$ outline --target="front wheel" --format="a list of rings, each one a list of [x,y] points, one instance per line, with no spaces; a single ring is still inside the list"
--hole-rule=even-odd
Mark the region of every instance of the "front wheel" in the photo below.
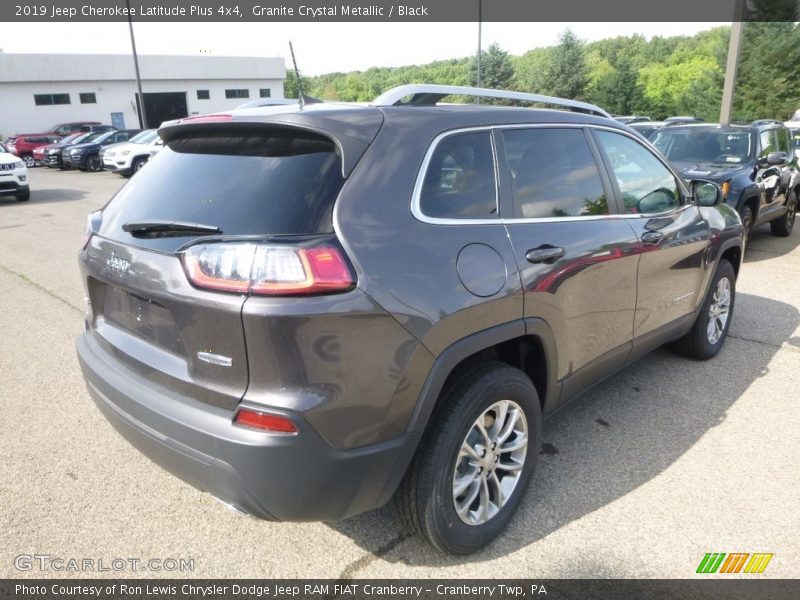
[[[18,192],[15,196],[16,201],[20,202],[27,201],[30,199],[30,190],[26,190],[22,192]]]
[[[147,159],[143,157],[138,157],[133,161],[131,169],[131,174],[135,174],[143,168],[147,162]]]
[[[407,529],[419,535],[440,551],[462,555],[477,551],[491,542],[506,528],[517,509],[527,488],[538,458],[541,436],[541,409],[537,392],[530,379],[520,370],[498,362],[488,362],[468,372],[445,393],[432,418],[424,439],[395,497],[395,503],[401,520]]]
[[[24,164],[27,168],[31,168],[36,166],[36,163],[32,155],[28,154],[27,154],[20,157]]]
[[[794,224],[797,206],[797,193],[792,193],[789,197],[787,203],[787,209],[783,217],[770,223],[772,235],[781,237],[786,237],[790,235]]]
[[[97,172],[103,170],[103,163],[98,155],[90,155],[86,160],[85,164],[88,171],[93,172]]]
[[[729,330],[735,302],[735,272],[731,262],[722,259],[712,280],[709,291],[698,316],[691,330],[674,344],[675,349],[680,353],[691,358],[702,360],[710,359],[720,351]]]

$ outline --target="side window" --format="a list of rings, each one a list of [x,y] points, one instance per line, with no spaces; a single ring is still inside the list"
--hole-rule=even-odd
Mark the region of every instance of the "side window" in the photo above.
[[[776,130],[778,142],[778,151],[783,153],[788,154],[790,149],[789,140],[787,136],[789,130],[783,129]]]
[[[767,130],[760,133],[760,150],[758,158],[766,158],[770,153],[778,151],[775,137],[775,130]]]
[[[574,216],[605,215],[609,212],[606,198],[597,167],[583,131],[579,129],[516,129],[503,131],[506,158],[511,172],[514,201],[523,218],[565,217]]]
[[[682,197],[677,183],[673,175],[652,152],[639,143],[623,135],[606,131],[597,131],[597,138],[609,161],[622,196],[625,212],[630,213],[654,213],[668,211],[679,207],[682,203]]]
[[[420,196],[420,208],[424,215],[436,218],[475,219],[498,218],[494,162],[490,135],[488,131],[454,134],[441,140],[432,155],[426,171]]]

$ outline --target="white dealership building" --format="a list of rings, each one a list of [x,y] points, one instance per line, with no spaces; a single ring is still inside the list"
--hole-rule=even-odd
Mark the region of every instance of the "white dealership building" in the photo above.
[[[0,52],[0,138],[9,137],[17,133],[36,133],[44,131],[55,124],[76,121],[98,121],[120,128],[137,128],[141,126],[138,92],[132,55],[43,54],[14,54]],[[139,62],[147,125],[155,128],[164,120],[231,109],[250,100],[268,97],[282,100],[285,65],[283,58],[150,55],[139,55]]]

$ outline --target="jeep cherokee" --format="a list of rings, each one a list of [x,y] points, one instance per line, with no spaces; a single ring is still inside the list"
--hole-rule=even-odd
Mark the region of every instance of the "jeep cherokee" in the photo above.
[[[465,554],[485,546],[507,526],[528,486],[539,454],[542,417],[603,378],[667,341],[692,358],[708,359],[719,351],[730,325],[742,248],[742,222],[712,182],[687,183],[639,135],[590,104],[515,92],[419,85],[392,89],[368,106],[321,104],[254,108],[183,120],[159,129],[165,148],[100,211],[90,214],[79,260],[87,298],[85,330],[76,343],[82,371],[97,406],[123,436],[162,467],[237,509],[273,520],[336,520],[382,506],[394,497],[403,523],[442,551]],[[548,104],[569,110],[438,104],[454,93]]]

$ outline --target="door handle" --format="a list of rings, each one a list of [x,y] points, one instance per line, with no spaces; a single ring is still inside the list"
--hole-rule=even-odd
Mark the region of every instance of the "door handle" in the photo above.
[[[644,244],[657,244],[663,237],[663,233],[655,231],[650,231],[643,234],[641,238]]]
[[[529,250],[526,254],[526,260],[531,263],[540,263],[553,261],[564,255],[565,251],[564,248],[547,245],[543,245],[537,248]]]

